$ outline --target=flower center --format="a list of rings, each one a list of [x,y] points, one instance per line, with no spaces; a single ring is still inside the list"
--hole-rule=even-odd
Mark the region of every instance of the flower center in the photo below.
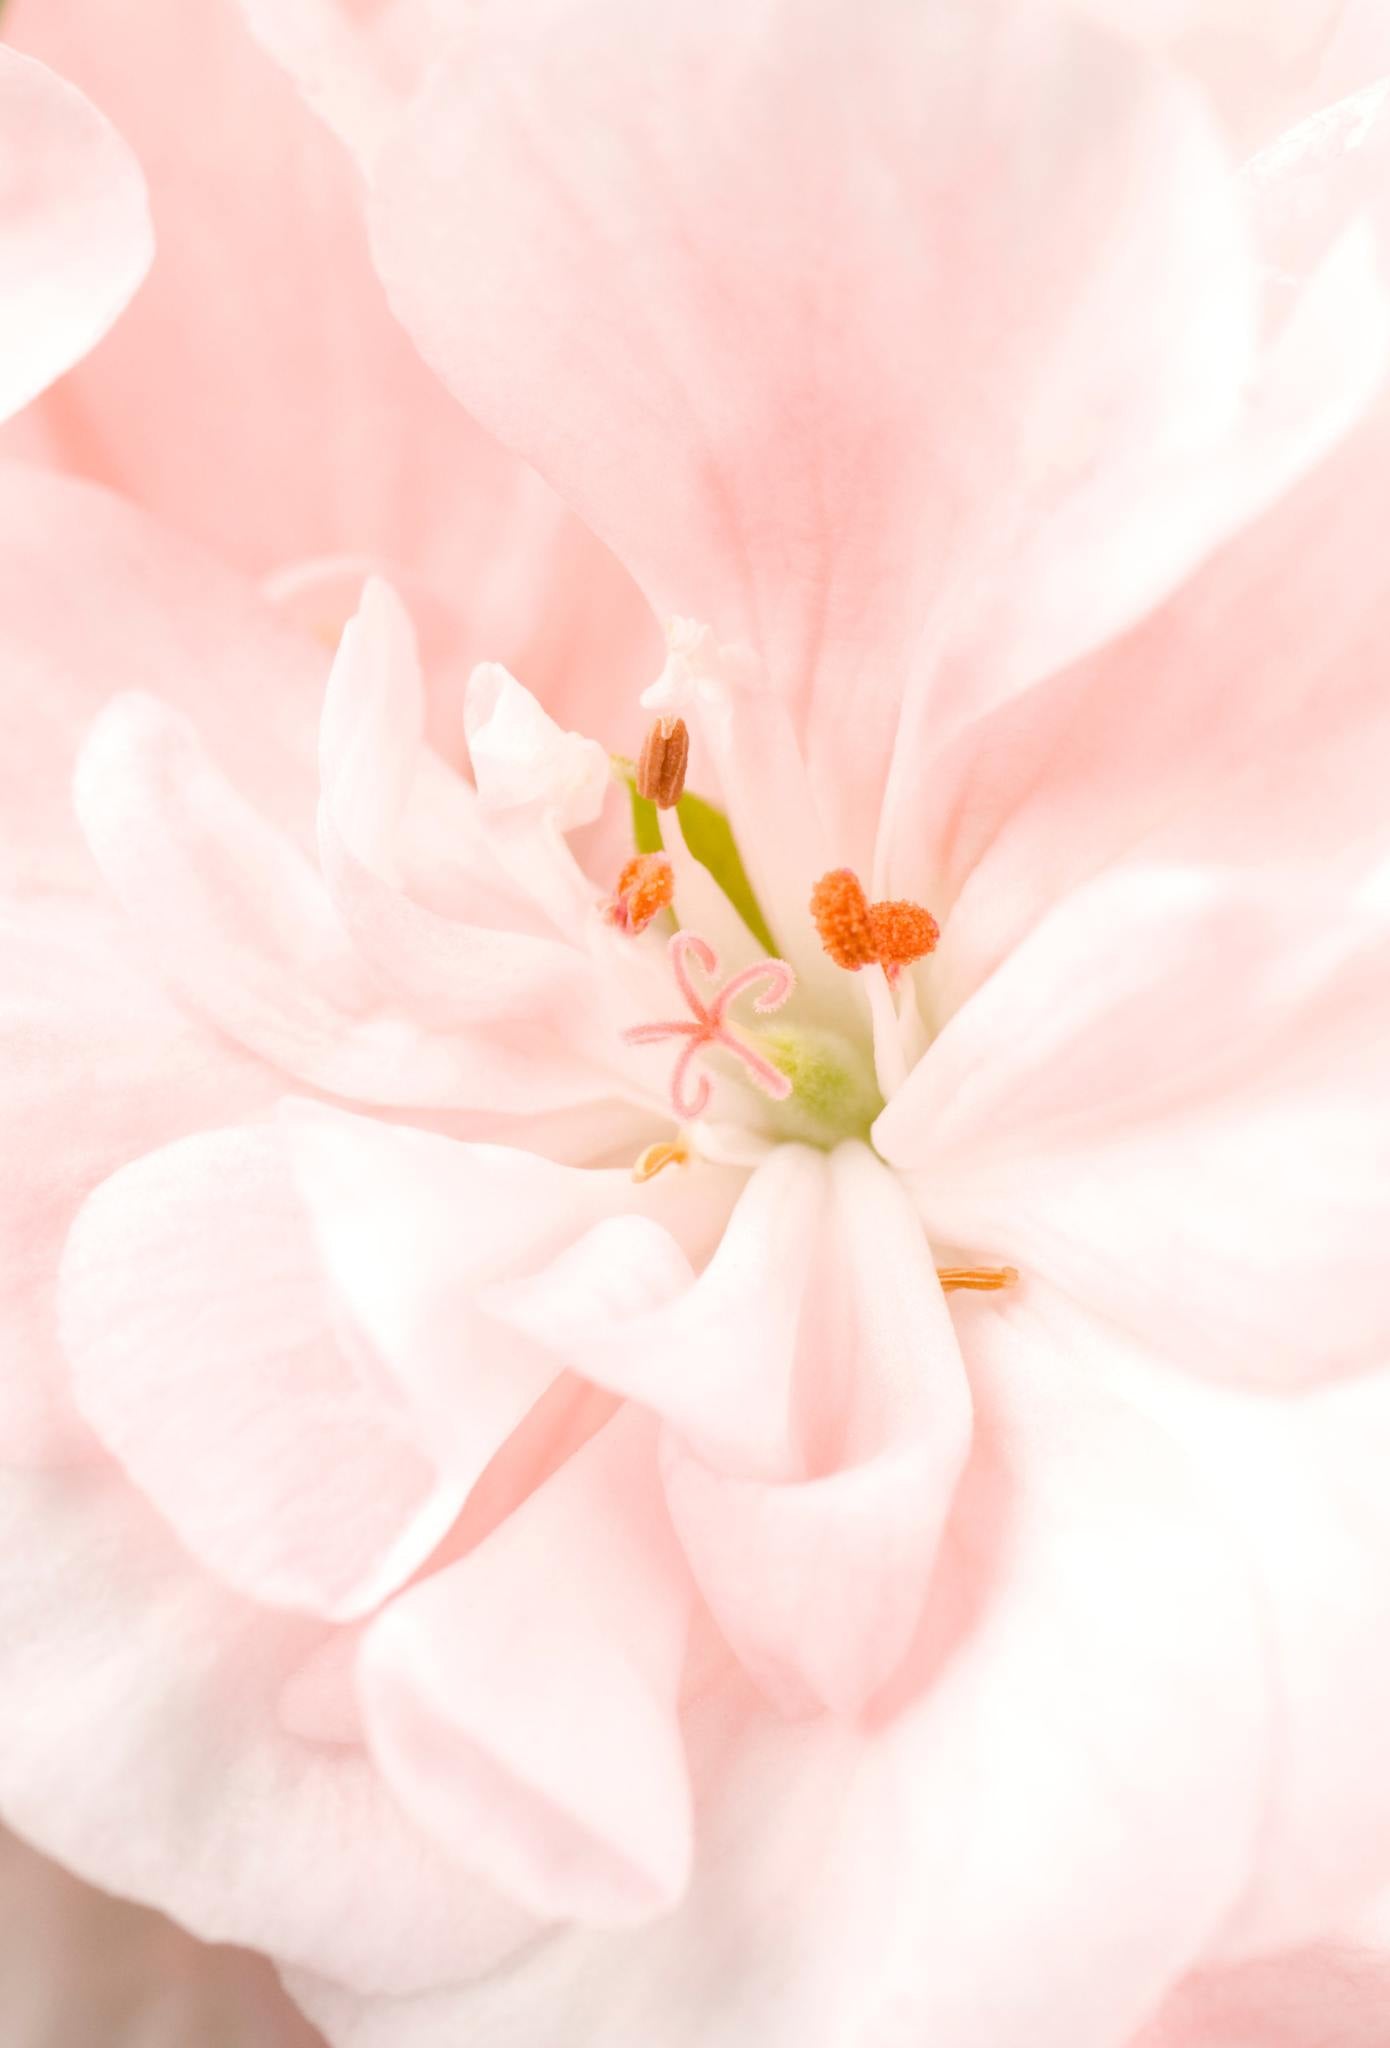
[[[756,1122],[762,1136],[831,1148],[849,1138],[867,1141],[884,1101],[871,1046],[818,1018],[798,993],[796,969],[779,955],[726,814],[685,788],[690,739],[683,720],[663,716],[650,728],[636,764],[615,758],[614,767],[629,789],[635,852],[623,865],[603,916],[617,931],[638,939],[659,917],[667,927],[666,958],[684,1011],[628,1026],[622,1038],[634,1048],[669,1043],[677,1050],[667,1089],[671,1108],[680,1127],[706,1119],[720,1088],[724,1110],[732,1090],[754,1090],[761,1099]],[[895,1025],[904,1001],[915,1017],[911,988],[902,988],[906,969],[932,952],[940,936],[936,920],[923,905],[901,899],[871,903],[855,872],[843,866],[821,875],[810,888],[807,906],[819,945],[833,965],[853,975],[869,970],[868,1000],[876,1031],[887,1013]],[[715,944],[686,920],[693,908],[708,915],[720,904],[734,946],[756,942],[762,956],[723,975]],[[953,1265],[937,1268],[943,1291],[992,1292],[1011,1287],[1019,1276],[1010,1266]],[[691,1159],[692,1141],[684,1130],[647,1146],[633,1164],[639,1183]]]
[[[627,1043],[638,1045],[673,1039],[682,1043],[671,1081],[671,1100],[677,1116],[688,1121],[704,1115],[713,1091],[708,1073],[690,1079],[694,1062],[705,1050],[720,1047],[743,1063],[751,1079],[773,1100],[783,1100],[793,1092],[793,1082],[728,1019],[729,1007],[736,997],[762,986],[751,1007],[762,1014],[779,1009],[795,987],[795,974],[786,961],[771,958],[752,965],[723,981],[708,998],[700,995],[691,976],[690,963],[694,959],[706,975],[716,975],[719,962],[712,946],[693,932],[678,931],[668,944],[673,974],[691,1015],[637,1026],[623,1033]]]
[[[618,930],[637,937],[658,919],[677,928],[666,944],[670,969],[686,1012],[633,1025],[622,1034],[634,1047],[670,1041],[678,1049],[668,1088],[673,1114],[683,1123],[709,1113],[717,1088],[743,1083],[765,1099],[757,1123],[771,1137],[831,1146],[849,1137],[865,1138],[884,1103],[870,1048],[812,1014],[808,1002],[793,1005],[772,1029],[757,1020],[787,1006],[798,983],[794,967],[780,956],[725,813],[684,788],[691,742],[683,719],[660,716],[649,730],[636,763],[614,760],[630,794],[635,852],[622,868],[603,915]],[[930,952],[939,937],[936,922],[922,906],[905,902],[869,903],[854,872],[844,867],[823,875],[810,892],[810,912],[825,953],[848,972],[878,968],[891,992],[906,966]],[[707,913],[711,880],[744,937],[756,940],[765,956],[701,992],[692,975],[719,977],[720,958],[700,919],[700,892]],[[694,867],[705,874],[696,889]],[[740,1015],[733,1006],[750,996]]]

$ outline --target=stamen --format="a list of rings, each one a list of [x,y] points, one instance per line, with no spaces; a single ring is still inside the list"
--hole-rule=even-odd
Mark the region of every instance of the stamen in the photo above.
[[[717,1046],[737,1057],[760,1088],[775,1100],[784,1100],[792,1093],[793,1081],[726,1022],[729,1006],[736,997],[763,984],[763,990],[753,1001],[753,1009],[763,1015],[780,1008],[795,988],[795,974],[787,962],[772,957],[755,963],[732,976],[707,999],[694,987],[688,963],[693,958],[711,978],[718,972],[718,958],[712,947],[695,933],[682,930],[670,940],[669,955],[677,984],[691,1014],[690,1018],[658,1021],[630,1028],[623,1033],[626,1042],[637,1045],[677,1039],[685,1040],[671,1078],[671,1101],[678,1119],[690,1122],[705,1113],[713,1090],[708,1075],[697,1076],[692,1090],[688,1085],[693,1064],[701,1050]]]
[[[869,965],[881,964],[890,983],[895,983],[903,967],[931,953],[940,938],[938,923],[926,909],[905,899],[869,904],[859,878],[848,867],[830,871],[814,885],[809,908],[825,951],[835,964],[853,972]]]
[[[684,1144],[677,1141],[659,1141],[649,1145],[639,1154],[632,1167],[633,1182],[644,1183],[652,1179],[670,1165],[683,1165],[688,1162],[689,1153]]]
[[[658,809],[669,809],[677,804],[683,792],[689,751],[689,735],[684,720],[678,717],[663,716],[657,719],[646,736],[637,764],[635,778],[638,795],[657,804]]]
[[[824,949],[835,964],[851,972],[875,963],[878,957],[866,896],[857,876],[848,867],[827,872],[813,887],[809,908]]]
[[[644,931],[659,913],[671,905],[674,894],[674,871],[670,860],[665,854],[638,854],[628,861],[620,872],[614,897],[604,907],[604,917],[619,929],[636,935]]]
[[[934,917],[923,907],[906,900],[893,900],[870,905],[868,915],[879,959],[890,982],[895,982],[902,968],[929,954],[935,949],[940,936],[939,927]]]
[[[973,1267],[959,1267],[937,1268],[937,1275],[943,1291],[999,1291],[1016,1285],[1019,1277],[1017,1269],[1011,1266],[999,1268]]]

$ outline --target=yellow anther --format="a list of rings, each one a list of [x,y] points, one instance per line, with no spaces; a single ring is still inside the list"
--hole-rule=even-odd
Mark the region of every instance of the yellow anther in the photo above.
[[[658,1141],[648,1146],[639,1154],[632,1167],[632,1179],[638,1183],[643,1183],[653,1178],[668,1166],[687,1164],[689,1157],[688,1149],[678,1141]]]
[[[1017,1269],[1011,1266],[997,1268],[977,1267],[959,1267],[937,1268],[937,1275],[943,1291],[997,1291],[1016,1285],[1019,1278]]]

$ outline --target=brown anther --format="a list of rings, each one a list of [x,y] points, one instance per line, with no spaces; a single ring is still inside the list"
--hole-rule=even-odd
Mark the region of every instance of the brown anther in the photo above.
[[[870,904],[856,875],[848,868],[829,871],[814,885],[809,908],[825,951],[835,964],[852,972],[876,963],[883,967],[891,983],[903,967],[933,951],[939,939],[939,926],[928,911],[911,901],[897,900]]]
[[[683,792],[689,751],[689,734],[683,718],[662,716],[656,720],[646,735],[636,767],[635,779],[638,795],[655,803],[659,809],[669,809],[677,804]]]
[[[1017,1284],[1019,1276],[1016,1268],[1007,1266],[999,1268],[950,1267],[937,1269],[937,1276],[943,1291],[999,1291]]]
[[[685,1165],[689,1158],[689,1152],[680,1141],[660,1141],[647,1146],[638,1156],[632,1166],[632,1178],[634,1182],[643,1183],[650,1180],[670,1165]]]
[[[636,934],[641,933],[661,911],[670,906],[674,895],[674,873],[671,862],[665,854],[638,854],[626,863],[620,873],[615,894],[605,907],[606,919],[621,930]]]
[[[825,951],[836,965],[851,971],[876,963],[878,953],[864,890],[853,870],[842,868],[827,872],[814,886],[810,900],[810,912]]]

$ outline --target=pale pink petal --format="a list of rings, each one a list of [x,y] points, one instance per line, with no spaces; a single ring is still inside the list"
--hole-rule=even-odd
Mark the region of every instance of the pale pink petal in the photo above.
[[[379,159],[374,243],[397,310],[467,406],[538,465],[635,569],[658,608],[701,615],[726,639],[747,638],[809,719],[811,782],[847,855],[862,855],[866,796],[878,790],[905,686],[937,727],[1008,691],[1148,606],[1213,541],[1218,492],[1201,466],[1237,425],[1253,366],[1253,275],[1226,169],[1196,103],[1117,43],[1030,6],[836,7],[653,9],[613,0],[583,8],[491,10],[473,48],[435,70]],[[1064,645],[1052,583],[1081,538],[1106,550],[1112,573],[1070,590]],[[504,318],[509,348],[490,345]]]
[[[369,1742],[407,1810],[464,1864],[478,1870],[539,1916],[622,1927],[663,1914],[681,1899],[692,1853],[690,1795],[677,1711],[690,1599],[688,1578],[666,1519],[656,1472],[654,1428],[631,1411],[614,1421],[470,1555],[395,1602],[363,1642],[361,1678]]]
[[[1205,1387],[1125,1340],[1113,1323],[1075,1308],[1038,1283],[1007,1302],[1002,1315],[1054,1372],[1063,1357],[1084,1382],[1122,1392],[1181,1453],[1191,1478],[1219,1518],[1244,1578],[1259,1634],[1267,1759],[1259,1825],[1241,1895],[1214,1935],[1207,1961],[1245,1962],[1312,1944],[1335,1943],[1357,1927],[1376,1939],[1376,1906],[1390,1876],[1390,1790],[1379,1764],[1390,1701],[1390,1662],[1381,1651],[1390,1614],[1389,1511],[1383,1479],[1390,1438],[1390,1374],[1385,1369],[1296,1397]],[[988,1340],[993,1327],[982,1315],[978,1334]]]
[[[678,1911],[621,1942],[559,1930],[493,1979],[404,2002],[359,2000],[297,1978],[293,1987],[337,2048],[433,2048],[440,2039],[543,2041],[562,2012],[566,2048],[808,2048],[811,2042],[939,2043],[954,2048],[1121,2048],[1206,1947],[1244,1882],[1257,1835],[1264,1751],[1261,1645],[1228,1531],[1167,1438],[1061,1342],[1040,1338],[1021,1304],[968,1306],[961,1320],[981,1426],[911,1684],[869,1730],[827,1717],[793,1730],[727,1679],[709,1679],[687,1705],[684,1725],[696,1796],[696,1852],[690,1887]]]
[[[117,919],[102,906],[53,896],[0,907],[0,939],[6,968],[0,1002],[0,1119],[6,1168],[0,1179],[0,1449],[7,1460],[46,1462],[90,1455],[95,1447],[72,1406],[55,1316],[59,1256],[71,1221],[89,1192],[119,1167],[157,1145],[235,1114],[255,1115],[281,1091],[280,1077],[174,1007],[134,960]]]
[[[234,1038],[291,1074],[332,1094],[378,1103],[538,1110],[570,1105],[610,1091],[556,1028],[530,989],[501,989],[483,1028],[470,1034],[418,1021],[349,942],[321,878],[291,840],[240,795],[209,760],[190,721],[152,698],[131,694],[107,707],[83,746],[76,784],[77,808],[89,846],[153,965],[188,1002]]]
[[[389,33],[392,17],[400,8],[388,0],[363,8],[337,0],[243,0],[245,14],[258,39],[298,82],[309,101],[363,163],[369,163],[406,98],[413,66],[393,49]]]
[[[327,1637],[323,1625],[257,1608],[225,1592],[194,1567],[123,1477],[110,1467],[99,1473],[0,1476],[0,1803],[16,1829],[85,1878],[170,1912],[202,1939],[238,1942],[375,1992],[402,1994],[492,1967],[527,1938],[532,1922],[450,1863],[402,1814],[361,1749],[308,1743],[283,1728],[278,1705],[286,1680]]]
[[[943,924],[942,942],[923,981],[938,1021],[952,1014],[1063,895],[1115,864],[1176,858],[1262,868],[1276,851],[1336,899],[1390,853],[1380,762],[1390,744],[1390,705],[1379,674],[1378,650],[1390,626],[1374,537],[1390,514],[1390,417],[1383,409],[1283,504],[1229,546],[1142,628],[977,725],[921,779],[896,885],[932,904]]]
[[[316,733],[328,658],[322,646],[287,628],[251,585],[106,492],[6,462],[0,469],[0,817],[6,876],[24,887],[90,891],[96,878],[73,812],[70,778],[78,750],[100,709],[123,690],[142,689],[193,716],[213,756],[287,830],[307,835],[312,829]]]
[[[356,1682],[357,1659],[366,1621],[337,1627],[285,1675],[276,1703],[277,1720],[285,1732],[310,1744],[361,1749],[365,1740]]]
[[[61,1326],[79,1407],[100,1438],[204,1567],[229,1585],[263,1602],[341,1619],[369,1610],[423,1564],[458,1515],[463,1489],[440,1476],[428,1439],[324,1280],[280,1133],[272,1127],[217,1131],[156,1151],[108,1180],[88,1201],[69,1236],[62,1272]]]
[[[18,411],[89,351],[110,328],[143,278],[154,253],[144,182],[133,154],[102,114],[72,86],[35,61],[0,46],[0,299],[5,305],[6,338],[0,370],[0,420]]]
[[[1293,1400],[1272,1402],[1232,1393],[1223,1402],[1169,1374],[1152,1383],[1155,1409],[1183,1443],[1242,1546],[1259,1605],[1274,1704],[1271,1765],[1257,1860],[1244,1897],[1222,1931],[1221,1952],[1239,1960],[1334,1939],[1390,1883],[1390,1789],[1382,1765],[1385,1726],[1390,1715],[1390,1661],[1383,1652],[1390,1628],[1390,1510],[1384,1478],[1390,1447],[1390,1371],[1382,1370]],[[1103,1334],[1091,1348],[1097,1364],[1106,1353]]]
[[[1390,25],[1378,0],[1075,0],[1086,13],[1122,34],[1136,37],[1189,72],[1212,95],[1237,143],[1253,149],[1270,140],[1281,128],[1390,72]]]
[[[376,969],[385,985],[419,1017],[442,1027],[483,1023],[541,1007],[573,1014],[594,1001],[593,970],[582,951],[539,933],[533,908],[496,858],[474,790],[423,747],[425,696],[410,622],[390,587],[374,578],[346,629],[328,684],[320,740],[322,792],[319,814],[319,853],[328,892],[359,950]],[[436,892],[444,880],[460,906],[460,918],[442,915],[412,890],[412,852]],[[476,882],[458,875],[459,867],[473,869]]]
[[[283,1112],[295,1164],[324,1265],[342,1299],[423,1420],[426,1438],[445,1469],[470,1486],[501,1443],[558,1377],[562,1362],[519,1329],[487,1314],[486,1288],[547,1264],[605,1217],[635,1210],[674,1224],[698,1254],[717,1236],[726,1212],[728,1173],[703,1167],[698,1178],[668,1175],[639,1189],[626,1171],[564,1167],[518,1149],[472,1144],[299,1103]]]
[[[804,1454],[794,1397],[799,1323],[813,1259],[821,1242],[827,1183],[822,1154],[785,1144],[775,1148],[744,1186],[716,1246],[697,1280],[682,1247],[648,1215],[611,1216],[569,1246],[556,1259],[486,1293],[485,1309],[597,1383],[643,1404],[669,1424],[683,1443],[719,1471],[751,1478],[786,1478],[798,1469]]]
[[[467,24],[451,0],[241,0],[243,11],[258,41],[286,68],[315,109],[366,168],[429,66]]]
[[[784,1711],[859,1712],[892,1677],[916,1631],[970,1436],[970,1399],[951,1324],[918,1219],[892,1177],[863,1146],[845,1145],[831,1156],[824,1209],[810,1236],[813,1276],[801,1304],[797,1360],[808,1446],[802,1468],[779,1483],[722,1470],[671,1430],[663,1441],[663,1470],[673,1520],[698,1584],[728,1640],[754,1678]]]
[[[598,815],[612,780],[608,759],[597,741],[559,727],[532,695],[498,665],[488,663],[475,672],[469,687],[464,723],[480,801],[487,814],[498,815],[538,805],[563,832],[592,822]]]
[[[188,1131],[260,1110],[283,1086],[276,1074],[175,1007],[131,949],[130,932],[106,898],[72,812],[72,764],[85,732],[112,692],[139,681],[196,714],[219,758],[289,821],[312,819],[312,746],[324,656],[280,626],[252,589],[103,493],[7,464],[0,467],[0,862],[5,892],[4,1106],[3,1353],[0,1390],[6,1450],[27,1458],[69,1455],[82,1448],[64,1388],[51,1300],[59,1252],[71,1217],[92,1187],[135,1156]],[[245,715],[250,678],[259,690],[257,718]]]
[[[415,782],[424,739],[425,691],[411,619],[393,590],[382,579],[369,578],[362,587],[359,604],[345,627],[329,679],[320,729],[320,768],[326,807],[351,850],[373,871],[390,871],[395,862],[401,821]]]
[[[892,1674],[917,1626],[940,1534],[969,1438],[969,1400],[951,1328],[916,1214],[864,1148],[846,1145],[830,1157],[784,1144],[751,1177],[708,1264],[696,1279],[672,1238],[641,1217],[603,1222],[541,1272],[487,1292],[485,1305],[586,1376],[651,1408],[663,1418],[662,1461],[670,1510],[698,1583],[732,1646],[771,1697],[792,1713],[820,1703],[853,1712]]]
[[[61,0],[6,0],[5,33],[81,86],[130,139],[149,180],[160,258],[134,305],[100,350],[40,403],[43,459],[112,484],[180,531],[258,575],[330,556],[354,556],[428,590],[448,624],[449,670],[431,667],[432,735],[456,759],[460,679],[478,659],[499,658],[578,724],[586,700],[604,738],[631,751],[639,739],[621,723],[659,656],[652,619],[629,577],[533,474],[499,450],[440,388],[391,317],[365,248],[359,180],[347,158],[248,32],[236,0]],[[295,0],[265,10],[289,32]]]
[[[1383,1954],[1332,1944],[1230,1968],[1199,1972],[1167,2000],[1158,2016],[1127,2048],[1383,2048],[1390,2005],[1390,1960]]]
[[[1387,1078],[1382,1010],[1390,967],[1390,933],[1378,912],[1334,904],[1296,866],[1252,870],[1137,862],[1068,895],[953,1017],[874,1126],[882,1155],[909,1173],[929,1237],[1045,1277],[1144,1340],[1179,1368],[1287,1385],[1378,1364],[1390,1348],[1390,1308],[1383,1285]]]
[[[0,2033],[17,2048],[70,2048],[99,2041],[107,2048],[191,2048],[191,2044],[216,2041],[218,2048],[322,2048],[322,2041],[280,1988],[268,1960],[239,1951],[202,1945],[162,1917],[95,1890],[11,1837],[0,1837]]]
[[[568,834],[596,824],[615,785],[609,756],[592,737],[560,727],[535,696],[498,663],[481,664],[470,677],[464,700],[464,723],[481,816],[486,820],[491,844],[516,887],[543,914],[548,926],[573,937],[594,921],[598,892],[567,841]]]
[[[169,524],[253,572],[328,553],[355,552],[444,572],[457,582],[470,521],[480,533],[490,481],[511,471],[420,367],[386,310],[363,249],[357,179],[341,152],[247,32],[236,0],[129,0],[116,19],[102,0],[10,0],[5,32],[80,84],[130,138],[149,180],[160,258],[127,324],[48,404],[65,464],[119,487]]]

